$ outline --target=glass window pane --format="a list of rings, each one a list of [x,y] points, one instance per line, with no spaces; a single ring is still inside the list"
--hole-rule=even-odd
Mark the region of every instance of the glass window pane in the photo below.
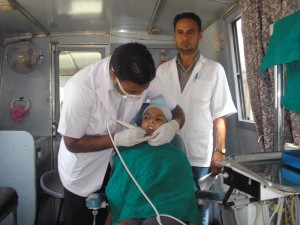
[[[236,37],[235,37],[237,40],[236,45],[237,43],[236,49],[238,49],[237,53],[240,55],[238,56],[239,60],[238,64],[239,69],[238,76],[240,76],[240,80],[239,85],[243,85],[238,89],[244,93],[240,93],[241,103],[241,107],[243,107],[243,112],[242,118],[245,120],[249,120],[253,121],[253,117],[252,110],[250,102],[250,98],[248,85],[247,78],[246,68],[245,64],[244,49],[243,39],[241,29],[241,19],[238,19],[235,23]]]
[[[60,106],[62,106],[62,102],[64,97],[64,88],[66,83],[75,73],[89,65],[93,63],[101,60],[101,53],[99,52],[74,51],[73,51],[61,51],[59,54],[59,76],[60,92],[59,97],[60,95]]]

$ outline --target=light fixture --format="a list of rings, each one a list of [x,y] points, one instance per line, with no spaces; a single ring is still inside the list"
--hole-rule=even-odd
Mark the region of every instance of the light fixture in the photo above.
[[[4,0],[0,0],[0,11],[3,12],[10,12],[15,10],[15,9],[8,1]]]
[[[72,1],[70,5],[68,10],[65,12],[69,15],[74,15],[91,14],[95,14],[99,15],[101,14],[103,9],[103,5],[102,1],[90,0],[79,0],[77,1]]]

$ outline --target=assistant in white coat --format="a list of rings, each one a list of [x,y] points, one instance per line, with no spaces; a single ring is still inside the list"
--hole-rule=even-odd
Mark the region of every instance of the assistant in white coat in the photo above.
[[[226,117],[237,112],[231,97],[225,72],[222,66],[218,63],[208,59],[201,55],[198,48],[199,43],[202,38],[201,25],[201,20],[195,13],[188,12],[176,15],[173,21],[174,31],[174,39],[179,50],[179,54],[173,59],[159,66],[157,70],[157,75],[163,82],[167,90],[177,101],[184,111],[186,119],[186,123],[179,132],[184,141],[188,157],[194,174],[195,186],[199,189],[198,179],[207,174],[211,165],[212,175],[218,175],[222,166],[215,162],[225,160],[225,154],[218,149],[225,150],[226,122]],[[203,225],[208,225],[209,219],[209,210],[208,205],[200,206],[200,216]],[[213,130],[214,126],[216,135],[216,150],[213,154]]]
[[[200,57],[196,64],[192,73],[183,91],[181,91],[176,61],[177,57],[160,66],[157,70],[157,74],[164,84],[168,92],[177,99],[178,103],[184,111],[186,119],[185,124],[179,132],[185,143],[188,157],[192,166],[203,167],[209,167],[213,150],[213,124],[214,120],[225,115],[227,117],[237,112],[232,99],[224,69],[220,64],[206,58],[202,54]]]

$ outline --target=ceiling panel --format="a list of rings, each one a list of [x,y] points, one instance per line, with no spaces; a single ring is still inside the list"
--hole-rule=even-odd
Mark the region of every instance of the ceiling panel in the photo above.
[[[39,29],[28,20],[20,13],[17,11],[14,11],[10,12],[0,12],[0,37],[13,37],[17,34],[21,34],[29,32],[32,33],[40,33],[40,29]]]
[[[109,23],[106,19],[105,14],[105,9],[109,8],[103,3],[110,1],[94,0],[63,0],[65,1],[57,0],[45,0],[41,1],[37,0],[19,0],[18,2],[51,33],[71,32],[88,31],[104,31],[109,30]]]
[[[198,14],[201,18],[204,25],[216,17],[215,16],[229,6],[229,4],[221,3],[215,1],[225,1],[223,0],[10,0],[19,6],[14,12],[6,12],[0,11],[0,38],[6,38],[30,33],[35,34],[39,33],[42,34],[71,33],[90,32],[104,32],[125,30],[135,32],[137,31],[146,33],[157,4],[159,5],[158,9],[153,20],[152,25],[161,29],[161,34],[173,34],[172,21],[176,14],[186,11],[192,11]],[[1,3],[6,0],[0,0]]]
[[[149,24],[150,19],[156,4],[156,0],[139,1],[133,0],[112,0],[111,11],[112,30],[120,30],[124,29],[125,30],[142,31],[146,32]]]
[[[202,21],[202,25],[204,25],[216,17],[217,14],[222,12],[226,8],[230,5],[229,4],[221,3],[209,0],[168,0],[163,2],[159,11],[158,10],[157,18],[153,25],[161,28],[161,34],[173,34],[173,18],[178,14],[184,12],[194,12],[200,17]]]

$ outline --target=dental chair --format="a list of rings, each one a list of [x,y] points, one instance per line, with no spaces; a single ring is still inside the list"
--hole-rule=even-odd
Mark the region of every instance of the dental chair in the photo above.
[[[105,194],[103,193],[91,193],[86,200],[86,207],[92,210],[92,213],[94,217],[94,222],[93,224],[95,225],[96,221],[96,216],[101,208],[105,208],[108,207],[108,202]],[[176,147],[180,149],[184,152],[186,152],[185,144],[184,144],[183,140],[180,135],[176,134],[172,140],[171,143]],[[213,194],[208,191],[203,191],[205,192],[199,191],[201,192],[197,193],[197,197],[204,198],[208,197],[211,198],[216,198],[216,200],[219,200],[224,197],[223,193],[220,193],[216,195]],[[150,103],[144,103],[141,108],[136,118],[135,123],[139,126],[140,126],[142,119],[142,113],[144,110],[149,104]]]
[[[90,194],[86,200],[86,207],[92,210],[92,213],[94,217],[94,220],[93,225],[97,224],[96,223],[96,215],[98,214],[98,210],[102,209],[100,208],[104,208],[108,207],[108,202],[105,194],[103,193],[92,193],[91,196]],[[177,134],[176,134],[171,142],[173,145],[181,149],[185,152],[185,146],[183,141],[181,137]]]
[[[224,203],[224,199],[226,199],[226,204],[225,202],[226,205],[231,204],[231,202],[227,202],[229,200],[225,198],[226,196],[226,192],[221,191],[202,190],[198,191],[197,190],[196,196],[199,205],[207,203],[215,203],[220,204]],[[92,213],[94,217],[94,221],[93,225],[97,224],[96,223],[96,217],[98,213],[98,209],[99,210],[109,207],[109,203],[107,200],[105,193],[93,193],[87,197],[86,202],[86,206],[87,208],[92,210],[91,213]],[[171,142],[175,147],[182,149],[185,153],[185,146],[183,141],[180,135],[176,134]]]

